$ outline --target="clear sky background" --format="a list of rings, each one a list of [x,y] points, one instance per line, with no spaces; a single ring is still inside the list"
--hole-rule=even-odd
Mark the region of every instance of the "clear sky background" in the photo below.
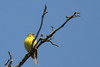
[[[0,0],[0,67],[4,67],[4,65],[8,59],[9,57],[8,53],[6,52],[10,51],[12,53],[13,59],[14,61],[12,65],[17,65],[19,62],[25,55],[27,53],[25,49],[24,48],[24,40],[28,33],[33,32],[36,34],[37,31],[40,24],[41,17],[45,4],[48,6],[48,14],[45,16],[43,28],[42,27],[41,33],[43,33],[46,35],[50,33],[51,31],[51,27],[49,26],[54,26],[54,28],[56,28],[60,26],[66,19],[65,15],[66,16],[69,16],[73,14],[73,12],[78,11],[82,12],[80,13],[81,17],[72,19],[65,27],[60,30],[54,35],[54,39],[53,42],[54,42],[60,46],[61,47],[56,47],[51,45],[50,43],[46,43],[42,45],[39,49],[39,53],[38,58],[39,64],[34,66],[33,61],[31,58],[28,59],[23,66],[24,67],[100,67],[100,0]]]

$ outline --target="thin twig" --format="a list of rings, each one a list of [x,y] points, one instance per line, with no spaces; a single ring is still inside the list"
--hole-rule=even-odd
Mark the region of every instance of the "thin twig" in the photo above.
[[[5,67],[7,67],[8,64],[10,60],[8,59],[6,63],[5,62]]]
[[[42,17],[40,26],[38,31],[35,37],[36,40],[38,36],[43,25],[44,20],[44,16],[49,12],[45,11],[47,10],[47,6],[45,4],[45,6]]]
[[[53,45],[59,47],[59,46],[50,40],[47,40],[47,42],[49,42]]]
[[[5,67],[11,67],[11,65],[13,61],[12,55],[11,54],[9,50],[8,53],[10,57],[10,60],[9,58],[5,65]]]
[[[48,13],[47,10],[47,6],[45,4],[45,6],[42,17],[40,26],[36,35],[35,38],[32,42],[32,46],[33,48],[33,44],[34,42],[37,38],[40,32],[43,25],[44,20],[44,16]],[[36,45],[37,45],[37,44],[36,43]]]
[[[55,30],[53,26],[51,26],[53,32]]]
[[[8,66],[9,67],[11,67],[11,65],[13,61],[12,55],[11,55],[10,51],[8,51],[9,57],[10,55],[10,60]]]

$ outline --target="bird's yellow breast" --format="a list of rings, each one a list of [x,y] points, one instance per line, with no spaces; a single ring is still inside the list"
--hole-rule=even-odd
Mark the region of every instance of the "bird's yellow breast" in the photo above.
[[[31,49],[31,47],[33,39],[36,39],[33,37],[26,37],[25,42],[24,40],[24,45],[27,51],[30,51]],[[35,40],[36,41],[32,44],[34,45],[38,42]]]

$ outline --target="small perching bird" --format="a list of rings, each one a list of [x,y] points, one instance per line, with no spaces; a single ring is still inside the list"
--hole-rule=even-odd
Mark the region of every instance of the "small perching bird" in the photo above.
[[[32,46],[32,42],[35,38],[33,33],[29,33],[24,41],[24,45],[26,49],[28,52],[31,51]],[[38,64],[37,57],[37,50],[36,50],[31,57],[34,59],[34,64]],[[36,45],[37,41],[35,40],[33,44],[33,46]]]

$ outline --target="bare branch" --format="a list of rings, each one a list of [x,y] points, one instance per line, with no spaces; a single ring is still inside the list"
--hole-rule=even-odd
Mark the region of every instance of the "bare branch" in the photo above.
[[[47,42],[49,42],[53,45],[59,47],[59,46],[50,40],[47,40]]]
[[[44,17],[48,12],[47,11],[47,6],[45,5],[44,11],[42,17],[40,27],[36,35],[35,39],[37,39],[38,36],[43,25]]]
[[[12,55],[11,54],[9,50],[8,53],[10,57],[10,60],[9,58],[5,65],[5,67],[11,67],[11,65],[13,61]]]
[[[50,38],[59,30],[63,27],[66,26],[64,25],[68,23],[67,22],[73,18],[78,17],[80,16],[76,14],[79,14],[79,12],[74,12],[74,14],[68,17],[68,15],[66,21],[59,27],[51,32],[46,38],[43,38],[45,39],[38,44],[40,45],[37,45],[37,47],[38,49],[41,45],[42,44],[48,40]]]
[[[9,57],[10,55],[10,60],[8,66],[9,67],[11,67],[11,65],[13,61],[12,55],[11,55],[10,51],[8,51]]]
[[[35,38],[32,42],[32,46],[33,48],[33,44],[34,42],[37,38],[40,32],[43,25],[44,20],[44,16],[48,13],[47,10],[47,6],[45,4],[45,6],[42,17],[40,26],[36,35]],[[37,45],[37,44],[36,43],[36,45]]]

